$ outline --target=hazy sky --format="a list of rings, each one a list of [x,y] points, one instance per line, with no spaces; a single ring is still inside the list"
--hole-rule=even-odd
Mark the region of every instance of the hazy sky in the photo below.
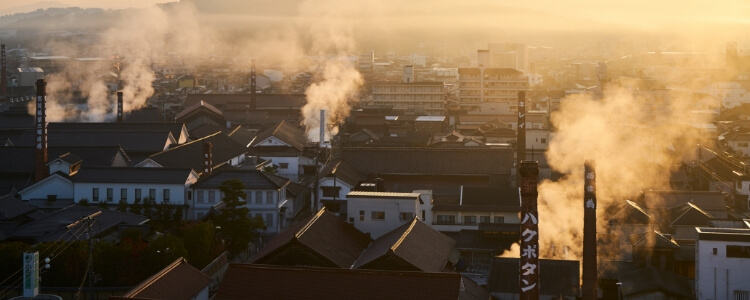
[[[4,0],[0,0],[0,10],[29,5],[40,2],[56,2],[66,4],[70,6],[87,7],[110,8],[146,7],[157,3],[170,2],[174,2],[167,0],[158,1],[156,0],[112,0],[71,0],[31,1]]]

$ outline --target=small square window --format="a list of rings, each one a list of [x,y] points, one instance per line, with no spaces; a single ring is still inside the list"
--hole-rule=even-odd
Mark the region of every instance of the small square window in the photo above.
[[[385,212],[381,211],[373,211],[372,213],[371,211],[371,216],[372,220],[384,220],[385,218]]]
[[[289,165],[288,163],[279,163],[279,168],[284,169],[288,169]]]

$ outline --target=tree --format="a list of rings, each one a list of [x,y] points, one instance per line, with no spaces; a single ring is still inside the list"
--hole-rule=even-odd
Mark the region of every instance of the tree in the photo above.
[[[253,228],[257,225],[248,218],[249,209],[245,205],[245,201],[243,200],[246,196],[243,183],[236,179],[231,179],[222,183],[219,188],[224,195],[223,201],[225,205],[217,219],[217,223],[222,229],[222,233],[229,238],[229,244],[227,247],[231,254],[236,254],[245,249],[253,237],[253,232],[259,228]]]
[[[108,204],[104,201],[100,201],[98,206],[100,207],[98,208],[104,209],[108,209]]]
[[[142,204],[142,200],[138,198],[137,197],[134,201],[134,202],[130,207],[129,212],[133,214],[140,215],[144,214],[143,213]]]
[[[223,250],[215,235],[215,227],[213,223],[209,222],[188,223],[183,235],[183,239],[187,253],[187,259],[190,264],[198,269],[202,269],[216,258]]]
[[[89,203],[87,199],[86,198],[82,198],[84,199],[79,200],[78,204],[79,206],[88,207],[89,205]]]
[[[121,199],[118,203],[117,211],[123,212],[127,212],[128,208],[127,201],[123,199]]]

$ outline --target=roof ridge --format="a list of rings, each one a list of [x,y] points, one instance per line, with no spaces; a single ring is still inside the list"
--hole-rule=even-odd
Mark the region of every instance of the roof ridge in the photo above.
[[[307,224],[300,229],[294,236],[294,238],[299,239],[312,225],[317,220],[322,216],[325,211],[325,208],[322,208],[317,214],[310,219]]]
[[[159,279],[163,277],[182,263],[184,262],[187,263],[186,259],[184,257],[180,257],[169,265],[139,284],[139,285],[123,296],[125,297],[133,297],[147,288],[153,283]]]
[[[404,232],[398,240],[390,248],[391,251],[394,252],[396,251],[396,248],[398,248],[411,231],[414,227],[416,223],[416,216],[412,221],[408,228]]]

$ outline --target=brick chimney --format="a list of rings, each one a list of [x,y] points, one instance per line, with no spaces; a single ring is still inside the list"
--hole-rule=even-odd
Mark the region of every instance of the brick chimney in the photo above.
[[[6,52],[6,48],[5,44],[1,44],[0,47],[0,95],[4,96],[5,95],[7,94],[7,67]]]
[[[539,300],[539,275],[540,271],[539,264],[539,236],[538,219],[537,198],[538,196],[537,185],[539,170],[537,161],[522,161],[519,167],[520,181],[519,185],[521,198],[521,215],[522,217],[520,230],[521,234],[520,246],[521,250],[519,269],[520,273],[519,290],[520,300]]]
[[[122,123],[123,121],[123,92],[119,91],[118,93],[117,91],[117,123]]]
[[[212,144],[209,142],[205,142],[203,145],[203,168],[201,176],[207,176],[211,174],[213,166],[212,161]]]
[[[584,300],[592,300],[597,299],[597,289],[598,285],[597,268],[596,228],[596,207],[597,203],[596,196],[596,178],[595,163],[589,160],[585,162],[584,183],[584,210],[583,255],[582,277],[583,281],[582,294]]]
[[[250,84],[251,91],[250,98],[250,103],[249,110],[253,111],[256,110],[256,90],[257,86],[256,81],[256,70],[255,59],[251,59],[251,63]]]
[[[39,182],[47,176],[47,169],[46,164],[48,160],[47,135],[46,110],[46,82],[42,79],[38,79],[36,82],[36,96],[35,141],[36,145],[35,150],[35,181]]]

